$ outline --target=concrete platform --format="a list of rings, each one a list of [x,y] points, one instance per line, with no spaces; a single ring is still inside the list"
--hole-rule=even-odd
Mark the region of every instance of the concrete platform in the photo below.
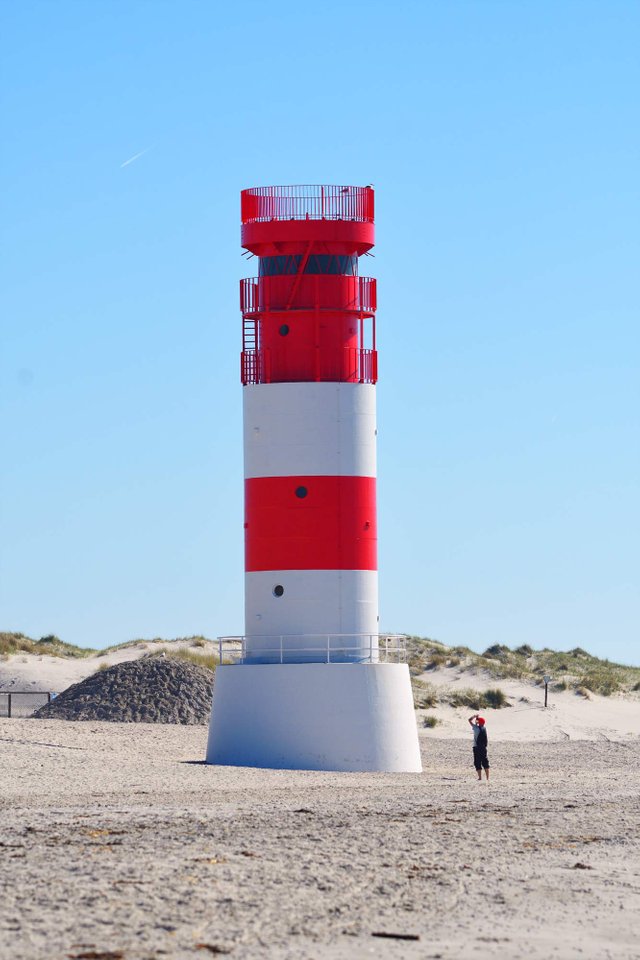
[[[212,764],[273,768],[342,771],[421,772],[421,764],[409,672],[406,664],[379,663],[355,664],[312,664],[247,664],[221,665],[216,671],[206,762]]]

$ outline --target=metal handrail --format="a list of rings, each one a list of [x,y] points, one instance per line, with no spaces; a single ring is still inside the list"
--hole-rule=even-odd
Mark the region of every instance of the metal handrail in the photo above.
[[[407,645],[407,635],[347,634],[311,634],[303,635],[222,636],[218,637],[219,663],[229,662],[238,664],[256,662],[277,663],[281,664],[304,661],[329,664],[351,662],[363,663],[384,662],[406,662]],[[269,646],[258,645],[249,657],[247,653],[248,643],[267,640],[273,644]],[[299,646],[300,640],[305,639],[323,641],[321,645]],[[357,640],[360,642],[348,644],[339,642],[346,640]],[[352,661],[345,661],[345,655],[354,654]]]
[[[340,220],[372,223],[374,219],[374,190],[369,186],[362,187],[335,185],[289,185],[249,188],[241,192],[241,220],[243,224],[276,220]]]
[[[374,314],[377,307],[377,286],[375,278],[343,276],[336,274],[293,274],[244,278],[240,282],[240,297],[241,311],[245,317],[272,311],[320,310]],[[299,283],[294,287],[296,279]]]
[[[345,370],[334,369],[331,375],[327,375],[326,379],[335,382],[355,382],[369,384],[377,383],[378,373],[377,350],[368,348],[344,348],[348,358],[348,364]],[[240,355],[240,365],[241,381],[243,385],[270,383],[272,379],[270,357],[270,350],[266,348],[243,350]]]

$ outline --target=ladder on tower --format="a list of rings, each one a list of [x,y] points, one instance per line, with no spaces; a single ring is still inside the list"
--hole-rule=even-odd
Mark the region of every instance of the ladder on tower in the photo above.
[[[258,333],[257,318],[244,316],[243,319],[243,352],[254,351],[258,350]]]
[[[243,329],[242,333],[243,341],[243,345],[241,357],[241,379],[243,384],[257,383],[260,382],[260,356],[258,346],[258,322],[256,317],[251,317],[243,316]]]

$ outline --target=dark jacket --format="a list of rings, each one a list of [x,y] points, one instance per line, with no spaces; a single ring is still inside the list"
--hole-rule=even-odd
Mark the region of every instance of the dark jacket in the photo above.
[[[483,727],[481,727],[478,736],[476,744],[477,749],[483,751],[487,749],[488,743],[488,737],[486,729]]]

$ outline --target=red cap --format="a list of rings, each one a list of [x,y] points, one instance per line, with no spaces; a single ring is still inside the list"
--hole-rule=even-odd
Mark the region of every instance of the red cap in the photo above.
[[[481,726],[484,726],[485,724],[485,719],[481,717],[477,717],[476,719],[478,724]]]

